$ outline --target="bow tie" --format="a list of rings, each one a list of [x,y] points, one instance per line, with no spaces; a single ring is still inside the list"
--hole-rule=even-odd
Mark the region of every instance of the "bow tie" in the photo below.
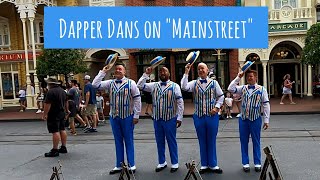
[[[167,84],[167,82],[161,82],[160,85],[162,86],[166,86]]]
[[[115,80],[115,83],[120,83],[121,85],[122,81],[123,80]]]
[[[207,83],[207,80],[205,78],[204,80],[200,80],[200,82],[201,84],[206,83]]]
[[[255,89],[255,85],[248,85],[248,89]]]

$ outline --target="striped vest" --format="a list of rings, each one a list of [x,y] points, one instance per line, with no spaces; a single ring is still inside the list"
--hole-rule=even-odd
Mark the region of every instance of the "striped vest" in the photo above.
[[[169,81],[163,91],[162,91],[161,87],[160,82],[155,83],[155,85],[153,90],[151,94],[152,94],[153,110],[153,119],[157,120],[162,119],[166,121],[172,119],[176,114],[176,106],[175,89],[176,85],[173,81]]]
[[[118,89],[115,82],[115,80],[111,81],[110,86],[110,116],[113,117],[117,117],[117,116],[123,119],[133,114],[133,112],[131,104],[132,100],[131,89],[131,80],[130,80],[126,78],[124,79],[123,79],[121,84]]]
[[[253,121],[260,117],[261,115],[261,109],[262,99],[263,87],[259,85],[256,85],[255,89],[253,91],[251,95],[248,90],[248,85],[244,85],[242,89],[242,98],[241,115],[243,120],[248,119],[252,121]]]
[[[209,78],[205,89],[202,89],[200,81],[200,79],[196,80],[196,81],[193,93],[194,96],[195,110],[194,114],[198,116],[198,117],[202,117],[204,115],[211,116],[210,113],[211,110],[215,107],[216,99],[216,81]]]

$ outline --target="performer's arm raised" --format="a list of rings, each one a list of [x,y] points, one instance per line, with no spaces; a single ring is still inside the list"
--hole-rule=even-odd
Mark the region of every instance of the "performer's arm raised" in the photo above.
[[[240,84],[239,83],[244,74],[243,72],[240,72],[236,78],[231,82],[228,88],[228,91],[232,93],[238,94],[242,94],[242,91],[243,85],[239,86],[236,84]]]
[[[146,81],[149,77],[152,71],[152,68],[150,67],[149,66],[146,70],[146,71],[139,80],[138,79],[137,85],[140,90],[148,92],[152,92],[152,90],[154,86],[154,84],[155,82],[146,83]]]
[[[185,74],[184,74],[182,79],[181,80],[181,89],[185,91],[192,92],[193,92],[195,82],[196,82],[195,80],[188,82],[188,76],[191,66],[192,65],[188,64],[185,67]]]
[[[109,80],[103,81],[102,80],[106,75],[107,71],[108,71],[112,68],[107,65],[107,66],[104,67],[102,71],[101,69],[94,79],[92,83],[92,85],[94,88],[101,89],[105,89],[109,90],[110,86],[110,82],[113,80]]]

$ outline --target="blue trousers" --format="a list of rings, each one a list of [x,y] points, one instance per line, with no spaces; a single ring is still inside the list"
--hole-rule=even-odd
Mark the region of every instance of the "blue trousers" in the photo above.
[[[261,155],[260,142],[261,130],[262,122],[261,115],[259,118],[253,121],[251,121],[247,119],[243,120],[240,116],[239,121],[239,127],[240,139],[241,147],[242,163],[243,165],[248,164],[249,164],[248,145],[249,141],[249,136],[251,135],[253,147],[253,151],[254,163],[256,165],[261,165]]]
[[[200,150],[201,166],[206,166],[213,167],[217,166],[216,144],[216,137],[218,132],[219,120],[219,116],[220,115],[216,114],[213,116],[206,116],[198,117],[197,115],[193,115],[195,129],[196,129],[198,139],[200,148]]]
[[[124,143],[125,143],[127,159],[127,161],[130,167],[135,166],[134,153],[133,131],[134,129],[133,118],[133,115],[130,116],[124,119],[122,119],[118,117],[110,117],[110,121],[115,141],[116,153],[116,167],[121,167],[121,162],[124,162]]]
[[[171,164],[177,164],[178,162],[178,148],[176,138],[176,130],[177,132],[176,124],[177,118],[172,118],[171,120],[165,121],[161,119],[157,120],[154,120],[155,137],[156,139],[158,154],[158,158],[159,164],[163,164],[166,160],[165,155],[165,140],[166,138],[168,144],[170,155],[171,160]]]

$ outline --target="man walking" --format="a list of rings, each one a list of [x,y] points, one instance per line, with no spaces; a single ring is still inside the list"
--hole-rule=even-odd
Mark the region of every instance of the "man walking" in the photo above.
[[[162,67],[159,72],[161,81],[157,82],[146,83],[146,81],[149,77],[152,71],[150,66],[139,80],[137,84],[140,89],[147,92],[151,92],[153,105],[152,116],[154,123],[155,135],[157,144],[158,154],[158,159],[159,163],[155,170],[157,172],[161,171],[167,167],[167,164],[165,156],[165,138],[168,144],[171,160],[172,166],[170,172],[176,172],[179,166],[178,161],[178,148],[176,138],[176,129],[181,126],[182,118],[183,118],[184,104],[182,97],[181,90],[179,85],[169,80],[170,75],[169,71],[166,67]]]
[[[66,98],[66,94],[64,90],[59,86],[59,82],[55,79],[51,78],[48,78],[46,82],[47,82],[49,89],[49,90],[44,101],[44,107],[43,120],[47,121],[47,128],[50,134],[51,133],[52,133],[53,145],[53,147],[50,152],[46,153],[45,152],[45,157],[54,157],[59,156],[59,153],[67,153],[66,143],[67,139],[67,134],[65,130],[65,112],[67,111],[65,106]],[[58,147],[60,139],[61,139],[61,146],[59,150]]]
[[[85,102],[83,108],[83,118],[87,124],[87,126],[85,130],[85,133],[90,132],[97,132],[96,128],[98,121],[96,117],[96,90],[92,85],[90,82],[90,77],[89,75],[85,75],[84,80],[85,84],[84,89],[84,98]],[[90,116],[93,122],[92,121],[92,125],[90,128],[90,122],[89,124],[88,116]]]
[[[216,137],[218,132],[219,122],[219,117],[218,113],[220,108],[223,103],[224,97],[223,93],[217,81],[212,79],[208,77],[208,66],[204,63],[199,63],[197,68],[199,78],[188,83],[188,76],[191,66],[190,64],[187,64],[185,68],[185,73],[181,81],[181,88],[186,91],[193,92],[194,98],[195,109],[193,117],[199,143],[200,147],[201,167],[199,171],[201,174],[207,172],[211,172],[220,174],[224,171],[218,166],[217,160],[216,149]]]
[[[110,174],[113,174],[121,172],[121,163],[124,162],[124,143],[125,143],[127,159],[130,168],[130,172],[134,173],[136,169],[134,157],[134,148],[133,135],[134,125],[138,123],[139,115],[141,111],[141,101],[140,92],[135,82],[132,80],[125,77],[126,71],[124,64],[119,63],[115,65],[115,70],[114,75],[116,79],[102,81],[106,74],[112,67],[108,65],[98,72],[98,74],[93,81],[93,86],[100,89],[105,89],[109,92],[110,98],[110,122],[112,129],[115,141],[116,151],[116,165],[114,169],[110,171]]]
[[[249,136],[251,135],[253,147],[253,152],[255,168],[256,173],[261,171],[261,154],[260,141],[262,121],[261,114],[261,106],[263,106],[264,122],[263,127],[265,131],[269,126],[270,107],[267,90],[264,87],[257,84],[257,71],[250,70],[246,72],[247,76],[246,79],[248,84],[239,86],[237,85],[240,81],[244,74],[243,72],[240,72],[236,78],[232,81],[228,88],[231,93],[239,94],[242,96],[241,115],[239,118],[239,126],[241,149],[242,159],[242,163],[244,172],[250,172],[249,158],[248,154],[248,150]]]

